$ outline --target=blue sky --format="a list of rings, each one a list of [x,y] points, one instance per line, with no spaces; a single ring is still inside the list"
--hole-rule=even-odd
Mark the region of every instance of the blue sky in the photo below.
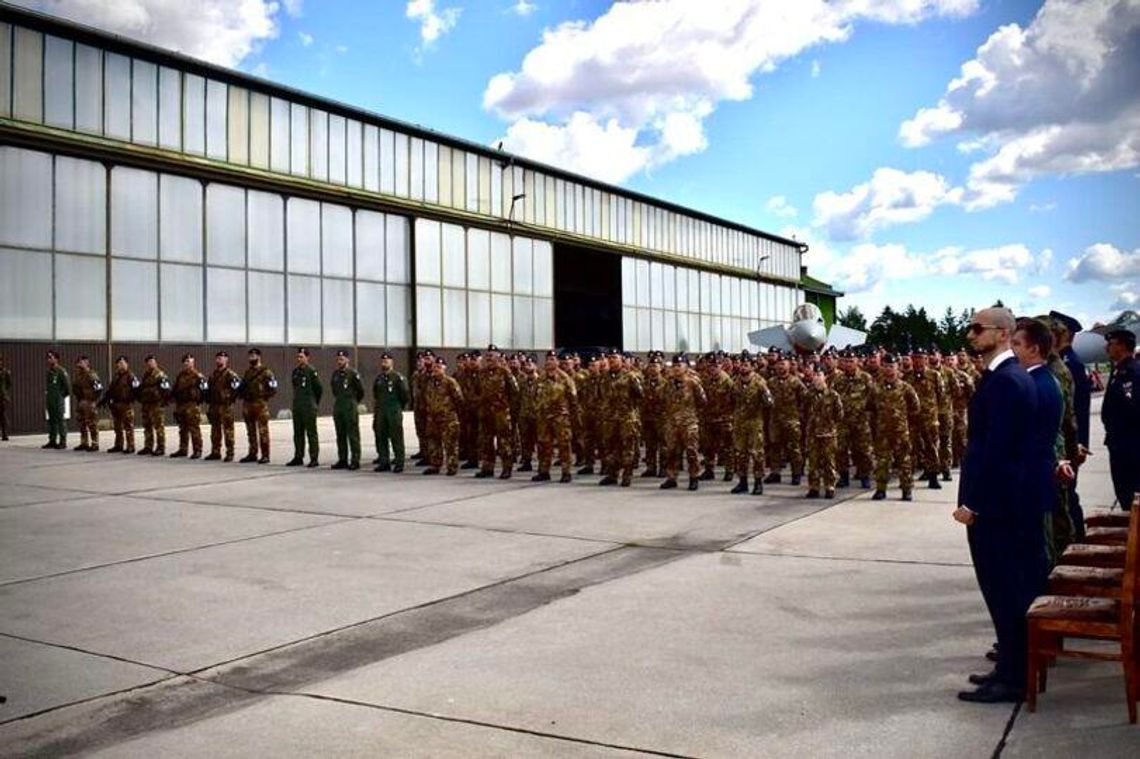
[[[384,0],[365,2],[303,0],[231,2],[204,0],[217,14],[180,11],[155,0],[27,0],[30,5],[251,72],[266,78],[485,144],[500,141],[524,155],[810,243],[810,271],[849,292],[842,305],[859,305],[867,314],[912,303],[937,311],[989,304],[998,297],[1025,314],[1059,307],[1088,323],[1140,305],[1140,48],[1140,0],[775,0],[669,0],[613,4],[588,0]]]

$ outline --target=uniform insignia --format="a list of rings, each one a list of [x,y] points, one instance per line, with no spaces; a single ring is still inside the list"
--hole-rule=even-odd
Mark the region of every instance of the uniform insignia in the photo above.
[[[140,382],[137,378],[132,378],[130,382],[130,384],[133,389],[137,389],[139,388],[141,383]]]
[[[270,378],[267,384],[270,389],[277,389],[278,385],[276,378]]]
[[[100,392],[104,389],[102,384],[100,380],[95,380],[92,384],[92,389],[96,392]]]
[[[241,379],[235,376],[230,382],[231,389],[236,390],[240,387],[242,382]]]

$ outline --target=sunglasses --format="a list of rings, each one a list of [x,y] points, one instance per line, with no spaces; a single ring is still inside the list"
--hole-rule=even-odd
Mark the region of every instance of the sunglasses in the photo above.
[[[980,334],[986,330],[999,329],[997,326],[989,325],[985,325],[974,323],[969,325],[966,331],[969,334],[976,335]]]

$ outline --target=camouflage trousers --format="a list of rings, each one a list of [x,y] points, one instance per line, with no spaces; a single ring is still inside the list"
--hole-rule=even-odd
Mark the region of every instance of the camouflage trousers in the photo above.
[[[938,455],[939,433],[938,421],[936,417],[919,418],[916,425],[911,431],[912,452],[915,464],[922,467],[924,472],[931,473],[940,471]]]
[[[501,461],[504,470],[509,470],[513,467],[512,448],[512,441],[513,435],[510,414],[507,410],[489,412],[481,416],[479,422],[480,463],[483,470],[490,471],[494,469],[496,454]]]
[[[98,449],[97,409],[95,401],[77,401],[76,410],[81,445]]]
[[[549,473],[551,467],[554,446],[557,445],[562,474],[570,475],[573,455],[572,451],[571,424],[569,416],[557,416],[549,418],[541,418],[536,421],[538,460],[538,473]]]
[[[203,442],[201,431],[201,411],[198,403],[178,403],[174,411],[174,417],[179,429],[179,452],[186,453],[189,445],[195,454],[202,454]]]
[[[211,443],[211,454],[221,454],[223,439],[226,455],[232,458],[235,446],[235,436],[233,408],[230,404],[224,405],[209,405],[207,412],[207,417],[211,427],[210,437]]]
[[[144,436],[144,449],[156,452],[165,452],[165,422],[163,405],[158,403],[144,403],[140,406]]]
[[[881,430],[875,444],[876,456],[875,481],[877,490],[886,490],[893,469],[897,473],[901,489],[904,493],[913,490],[913,473],[911,456],[912,448],[908,430]]]
[[[940,414],[939,419],[938,442],[938,457],[940,470],[950,470],[952,463],[952,449],[953,429],[954,425],[953,416],[949,414]]]
[[[459,461],[459,421],[457,415],[435,417],[429,415],[426,420],[424,437],[429,465],[449,474],[454,474],[458,471]]]
[[[0,437],[7,440],[9,427],[8,416],[8,410],[10,405],[10,401],[8,398],[0,397]]]
[[[701,424],[699,431],[700,449],[703,454],[705,467],[710,469],[720,464],[731,470],[733,463],[732,457],[733,423],[731,419],[717,419],[707,421]]]
[[[952,439],[951,447],[952,457],[952,467],[959,467],[964,456],[967,442],[967,424],[966,409],[960,411],[956,410],[953,418]]]
[[[459,455],[465,461],[474,462],[479,460],[479,420],[477,408],[472,407],[463,411],[460,417],[459,450]]]
[[[646,468],[658,473],[663,470],[665,451],[663,444],[663,425],[659,419],[643,417],[641,427],[641,434],[645,449]]]
[[[830,491],[835,489],[837,478],[836,460],[837,450],[837,435],[813,435],[808,438],[808,481],[810,489]]]
[[[869,421],[864,415],[853,418],[844,418],[840,426],[837,440],[836,467],[841,472],[848,472],[850,465],[854,464],[856,478],[870,477],[873,470],[873,446]]]
[[[536,418],[532,416],[527,416],[520,419],[519,424],[519,436],[518,461],[521,463],[530,463],[535,454],[537,444],[538,426],[538,422]]]
[[[419,445],[421,454],[427,455],[427,447],[424,442],[426,435],[428,415],[426,409],[418,400],[413,406],[413,416],[414,428]]]
[[[134,408],[131,402],[112,402],[110,405],[115,438],[114,448],[130,452],[135,451],[134,424]]]
[[[802,476],[804,468],[804,464],[801,444],[802,438],[801,426],[798,417],[789,419],[773,419],[770,428],[771,435],[770,448],[771,467],[774,472],[779,472],[787,462],[791,464],[791,473],[795,476]]]
[[[602,458],[602,473],[607,476],[620,477],[623,481],[631,478],[635,459],[637,455],[638,426],[632,419],[605,419],[601,424],[601,443],[599,447]]]
[[[600,423],[595,419],[584,416],[581,420],[577,433],[571,432],[580,447],[578,463],[585,467],[593,467],[598,455]]]
[[[268,402],[261,400],[253,400],[243,402],[243,419],[246,427],[249,449],[248,456],[258,456],[259,450],[261,458],[268,458],[270,454],[270,444],[268,424],[269,420],[269,413]]]
[[[756,419],[750,419],[746,421],[739,421],[734,424],[732,438],[735,460],[733,469],[736,475],[742,477],[752,475],[759,479],[764,476],[765,466],[765,451],[762,420]]]
[[[683,457],[686,464],[690,478],[696,478],[700,475],[699,444],[699,424],[694,420],[677,422],[667,421],[664,428],[664,442],[666,450],[665,474],[668,479],[676,479]]]

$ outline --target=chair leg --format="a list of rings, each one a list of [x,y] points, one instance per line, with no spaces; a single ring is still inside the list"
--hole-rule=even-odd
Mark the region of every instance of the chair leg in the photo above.
[[[1126,639],[1122,641],[1122,663],[1124,672],[1129,719],[1130,724],[1136,724],[1137,720],[1138,678],[1136,655],[1132,641]]]

